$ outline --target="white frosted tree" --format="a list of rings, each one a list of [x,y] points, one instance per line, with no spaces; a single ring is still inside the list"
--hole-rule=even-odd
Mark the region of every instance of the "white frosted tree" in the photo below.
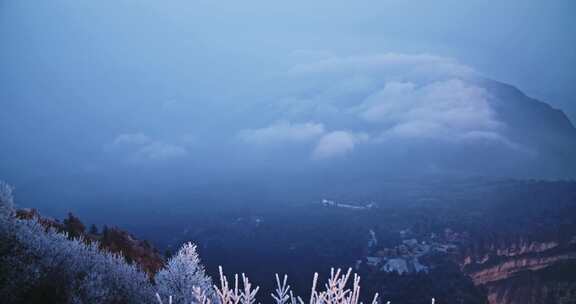
[[[86,244],[82,239],[69,239],[67,235],[41,225],[36,219],[26,220],[15,218],[12,197],[12,188],[0,181],[0,277],[5,278],[0,284],[0,297],[3,303],[25,303],[29,301],[28,297],[43,288],[57,297],[43,301],[65,303],[153,303],[152,286],[146,274],[133,265],[127,264],[123,257],[107,252],[101,251],[96,243]]]
[[[198,288],[203,291],[208,299],[215,303],[215,295],[212,286],[212,281],[210,277],[206,275],[204,268],[201,263],[196,249],[196,245],[188,242],[169,260],[165,268],[158,273],[155,278],[158,294],[162,297],[172,296],[174,303],[182,304],[199,303],[197,297],[193,291]]]

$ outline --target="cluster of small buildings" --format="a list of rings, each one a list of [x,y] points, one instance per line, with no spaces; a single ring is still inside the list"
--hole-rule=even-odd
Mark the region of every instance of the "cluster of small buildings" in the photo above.
[[[415,238],[404,239],[400,244],[390,248],[378,248],[378,242],[374,230],[369,230],[368,251],[371,253],[362,259],[357,261],[356,266],[358,269],[363,264],[372,269],[385,272],[396,272],[400,274],[409,274],[429,271],[429,266],[422,263],[420,259],[427,254],[438,252],[447,253],[457,250],[457,246],[446,242],[440,242],[438,238],[431,237],[430,241],[419,241]],[[400,236],[407,236],[405,231],[401,231]]]
[[[365,257],[364,261],[360,260],[356,263],[359,268],[363,261],[368,267],[386,272],[396,272],[400,274],[424,272],[428,272],[428,267],[420,262],[418,258],[430,252],[431,246],[424,243],[419,243],[416,239],[404,240],[400,245],[390,248],[385,248],[378,250],[371,255]],[[375,242],[371,238],[369,241],[369,246]]]

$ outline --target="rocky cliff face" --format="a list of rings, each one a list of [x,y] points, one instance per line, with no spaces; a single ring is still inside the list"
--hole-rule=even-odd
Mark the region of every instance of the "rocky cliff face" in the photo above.
[[[481,254],[473,256],[469,255],[464,258],[461,265],[463,272],[471,278],[475,285],[485,290],[490,304],[513,304],[520,303],[525,304],[572,303],[576,297],[576,283],[572,274],[576,272],[576,242],[573,240],[565,243],[555,242],[526,242],[512,243],[506,248],[493,246]]]

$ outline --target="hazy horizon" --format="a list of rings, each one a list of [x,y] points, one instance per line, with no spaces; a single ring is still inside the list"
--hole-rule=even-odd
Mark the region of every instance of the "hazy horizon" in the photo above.
[[[143,192],[171,192],[175,196],[184,195],[189,187],[243,184],[254,187],[267,182],[273,189],[355,180],[431,176],[474,176],[554,178],[573,178],[572,136],[564,121],[520,95],[514,102],[493,96],[509,94],[507,87],[481,82],[488,78],[508,84],[576,118],[575,92],[576,71],[567,67],[576,66],[576,24],[572,16],[576,6],[572,1],[509,1],[498,3],[479,1],[373,1],[354,4],[336,1],[273,3],[262,1],[222,4],[205,1],[108,1],[86,2],[60,0],[48,2],[4,1],[0,6],[0,99],[3,105],[0,114],[0,177],[38,196],[85,195],[103,193],[132,195]],[[522,121],[524,105],[540,123],[550,130]],[[551,152],[544,150],[552,133],[559,133]],[[498,103],[512,104],[504,113]],[[37,197],[30,204],[39,204]]]
[[[576,9],[576,0],[456,0],[276,1],[254,0],[221,2],[206,0],[0,0],[0,302],[8,304],[110,304],[196,303],[209,304],[363,304],[380,295],[372,304],[395,303],[539,304],[576,302]],[[228,276],[245,272],[261,291],[255,296],[245,280],[241,291],[216,291],[221,265]],[[323,285],[332,267],[354,271],[346,286],[347,275]],[[275,286],[274,274],[288,274],[290,287]],[[356,274],[362,277],[360,296]],[[318,291],[309,283],[318,280]]]

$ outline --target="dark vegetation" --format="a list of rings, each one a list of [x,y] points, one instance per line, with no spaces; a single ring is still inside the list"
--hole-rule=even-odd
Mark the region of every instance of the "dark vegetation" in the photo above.
[[[455,181],[383,183],[381,188],[372,192],[360,191],[343,195],[336,192],[326,194],[329,198],[361,207],[368,201],[377,203],[373,209],[354,209],[323,206],[320,196],[306,200],[246,207],[239,205],[203,212],[173,233],[173,247],[163,246],[157,250],[150,243],[163,243],[160,238],[142,242],[123,230],[105,227],[101,229],[93,225],[89,228],[71,213],[62,221],[43,218],[35,210],[18,210],[18,218],[38,218],[43,225],[67,232],[70,237],[82,237],[88,242],[97,242],[102,249],[122,254],[128,262],[138,264],[151,275],[165,264],[160,251],[171,251],[182,242],[190,240],[196,242],[208,273],[217,278],[217,266],[222,264],[229,273],[247,273],[254,282],[261,286],[261,302],[274,288],[273,273],[288,274],[294,291],[306,298],[314,272],[327,273],[330,267],[353,267],[362,277],[363,295],[379,292],[382,298],[397,303],[428,303],[433,296],[440,303],[515,303],[522,298],[525,303],[572,303],[576,297],[576,278],[572,275],[576,265],[576,183],[565,181],[552,182],[505,180],[471,179]],[[429,267],[427,272],[403,273],[387,272],[366,263],[367,256],[405,257],[401,243],[406,240],[454,246],[446,252],[432,252],[421,257],[420,262]],[[46,286],[37,286],[29,301],[36,304],[39,298],[55,304],[63,291],[56,274],[47,273]],[[539,263],[537,267],[514,268],[508,273],[484,273],[490,269],[517,262]],[[368,245],[370,229],[377,235],[378,244],[373,248]]]

